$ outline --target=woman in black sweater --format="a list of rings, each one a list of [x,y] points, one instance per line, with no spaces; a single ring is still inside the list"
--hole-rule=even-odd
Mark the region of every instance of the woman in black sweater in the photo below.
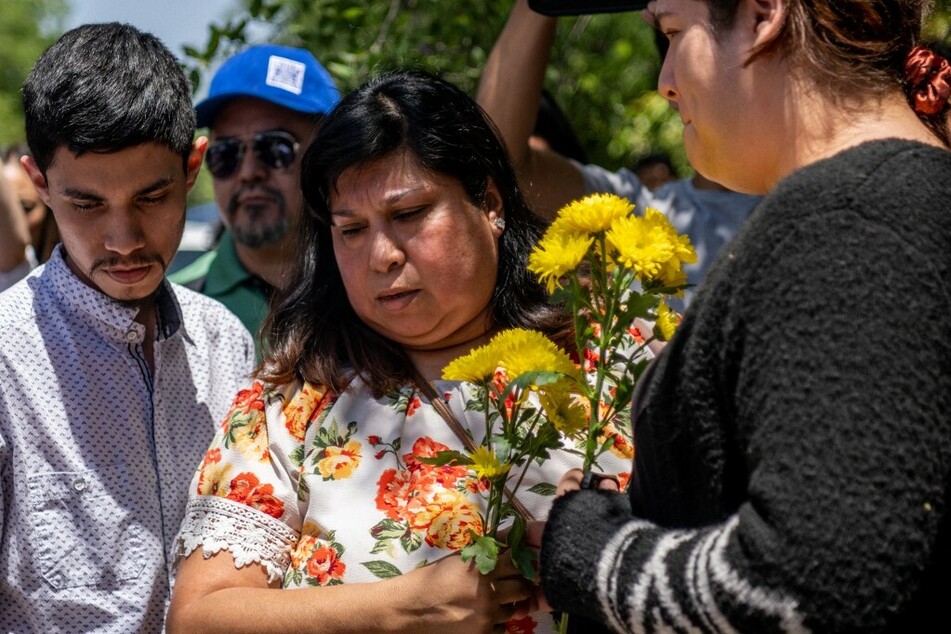
[[[740,632],[803,631],[925,631],[947,620],[941,607],[951,583],[951,211],[951,154],[947,150],[951,66],[917,46],[926,0],[659,0],[648,7],[671,46],[659,80],[659,90],[682,115],[688,159],[702,174],[738,192],[769,193],[706,279],[678,332],[645,377],[635,407],[635,462],[629,494],[578,489],[576,473],[567,475],[542,537],[542,587],[551,607],[602,621],[615,631]]]

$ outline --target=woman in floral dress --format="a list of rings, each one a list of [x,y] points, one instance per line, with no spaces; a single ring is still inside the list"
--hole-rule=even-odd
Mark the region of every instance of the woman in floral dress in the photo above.
[[[419,72],[397,72],[375,79],[345,99],[327,119],[302,160],[302,184],[311,211],[302,219],[296,275],[265,326],[268,353],[254,385],[240,393],[196,474],[179,541],[182,559],[168,623],[169,630],[280,631],[551,631],[549,614],[529,614],[526,602],[532,586],[504,555],[494,573],[482,575],[457,555],[482,528],[482,482],[459,466],[434,466],[423,461],[444,449],[464,450],[463,443],[420,390],[416,376],[431,385],[478,444],[486,424],[477,399],[466,384],[440,380],[442,368],[507,327],[531,328],[558,338],[570,325],[525,268],[527,255],[541,228],[521,197],[514,174],[495,131],[472,100],[452,85]],[[575,454],[561,449],[541,464],[532,462],[517,496],[534,518],[546,515],[558,476],[581,462]],[[631,443],[619,433],[602,466],[617,474],[630,462]],[[272,592],[280,587],[301,589],[297,592]]]

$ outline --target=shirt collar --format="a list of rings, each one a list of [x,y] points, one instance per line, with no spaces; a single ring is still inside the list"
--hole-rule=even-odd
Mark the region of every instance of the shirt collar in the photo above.
[[[63,246],[59,244],[45,265],[43,276],[48,278],[60,303],[102,332],[108,337],[128,343],[142,343],[146,328],[135,320],[139,309],[119,302],[81,281],[65,262]],[[183,329],[182,311],[177,298],[167,280],[164,279],[156,292],[157,340],[165,340]]]
[[[219,238],[216,259],[208,271],[203,292],[208,295],[215,296],[226,294],[235,288],[258,278],[249,272],[240,261],[237,254],[233,239],[229,231],[225,230]]]

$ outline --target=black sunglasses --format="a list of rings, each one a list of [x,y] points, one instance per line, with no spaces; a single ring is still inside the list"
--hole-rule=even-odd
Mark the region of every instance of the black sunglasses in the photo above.
[[[270,169],[282,170],[291,166],[296,158],[299,144],[292,134],[281,131],[267,131],[255,135],[250,144],[255,157]],[[248,144],[237,138],[225,138],[214,142],[208,148],[205,158],[209,170],[214,178],[223,179],[232,176],[240,166]]]

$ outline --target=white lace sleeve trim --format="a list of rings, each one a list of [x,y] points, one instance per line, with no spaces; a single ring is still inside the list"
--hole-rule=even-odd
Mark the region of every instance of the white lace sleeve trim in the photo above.
[[[228,550],[233,557],[237,568],[241,568],[251,563],[259,563],[267,570],[269,582],[280,580],[290,563],[290,555],[299,538],[298,533],[283,523],[255,509],[228,499],[214,496],[200,496],[189,500],[181,528],[176,540],[176,553],[179,562],[201,546],[205,559],[222,550]]]

